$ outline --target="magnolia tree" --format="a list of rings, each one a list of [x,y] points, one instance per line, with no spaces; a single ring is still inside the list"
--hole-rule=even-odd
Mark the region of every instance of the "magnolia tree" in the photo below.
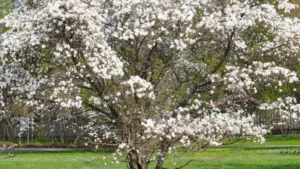
[[[11,85],[5,78],[16,77],[13,89],[9,88],[12,94],[19,93],[23,97],[12,97],[28,106],[41,110],[46,102],[54,103],[64,108],[74,108],[87,112],[90,116],[90,135],[98,144],[110,138],[119,146],[116,155],[124,158],[131,169],[146,169],[151,162],[155,162],[156,169],[162,169],[166,153],[180,144],[188,145],[192,142],[201,145],[219,145],[225,138],[236,136],[264,141],[263,136],[266,132],[263,126],[254,125],[253,112],[265,107],[273,100],[267,100],[262,97],[263,92],[274,90],[280,92],[282,84],[290,84],[298,81],[296,71],[284,66],[287,60],[298,62],[297,54],[299,50],[299,19],[286,17],[288,12],[297,7],[286,0],[262,1],[250,0],[123,0],[48,0],[32,1],[20,0],[17,9],[0,21],[2,25],[10,29],[0,36],[0,46],[1,68],[7,72],[1,80],[1,89]],[[2,92],[1,105],[5,105],[6,92]],[[120,159],[114,157],[114,162],[118,163]],[[287,93],[282,93],[282,97],[288,97]]]

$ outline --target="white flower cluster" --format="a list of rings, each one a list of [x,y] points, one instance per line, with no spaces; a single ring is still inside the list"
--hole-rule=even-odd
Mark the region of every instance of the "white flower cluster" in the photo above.
[[[265,142],[263,136],[268,131],[259,126],[253,127],[254,121],[252,116],[242,116],[243,112],[229,113],[221,113],[213,112],[205,115],[203,119],[197,118],[192,118],[188,115],[183,116],[179,114],[176,118],[171,118],[158,120],[150,119],[146,119],[142,124],[145,128],[146,137],[145,135],[143,139],[155,138],[162,139],[160,140],[167,139],[171,140],[174,139],[181,139],[181,143],[189,144],[191,138],[200,142],[206,141],[212,144],[219,145],[221,140],[231,135],[242,136],[240,137],[254,136],[260,139],[261,142]]]
[[[17,102],[22,102],[29,106],[38,104],[37,103],[37,102],[32,99],[35,95],[37,90],[46,80],[39,77],[34,77],[27,71],[19,67],[11,66],[0,66],[0,117],[2,113],[3,114],[8,113],[8,112],[12,105],[19,103]]]
[[[9,55],[14,58],[16,62],[22,62],[26,61],[27,57],[21,57],[22,53],[26,53],[26,56],[33,56],[40,59],[47,57],[53,57],[57,64],[67,65],[68,59],[73,59],[75,66],[83,65],[79,63],[84,60],[84,64],[87,64],[94,73],[103,78],[109,79],[113,76],[123,74],[123,64],[110,47],[106,40],[107,35],[104,30],[107,17],[103,8],[98,1],[89,2],[78,0],[58,0],[56,1],[44,1],[44,5],[41,1],[41,5],[34,9],[30,9],[21,3],[19,9],[13,12],[2,20],[6,26],[12,28],[1,36],[0,54],[1,60],[5,63],[9,62],[5,56]],[[32,48],[40,48],[40,51],[28,50]],[[18,13],[24,12],[22,16]],[[16,35],[15,31],[19,32]]]
[[[128,92],[132,94],[136,94],[138,98],[144,97],[148,97],[152,99],[155,99],[155,96],[153,91],[153,87],[151,83],[143,79],[138,76],[131,76],[129,80],[122,83],[125,85],[129,85],[131,90],[129,91]]]
[[[206,74],[207,72],[206,73],[207,64],[203,63],[198,63],[181,58],[176,62],[177,76],[177,78],[179,78],[183,80],[188,81],[198,78]]]
[[[67,79],[63,79],[58,76],[53,76],[52,79],[54,80],[47,84],[45,84],[45,86],[48,85],[52,87],[53,88],[50,92],[49,97],[49,99],[60,105],[63,108],[72,108],[70,107],[77,108],[82,108],[83,104],[82,98],[77,94],[79,90],[79,88],[78,87],[74,85],[74,81],[72,78],[65,80]]]
[[[291,10],[296,8],[297,6],[297,5],[289,3],[289,1],[287,0],[279,0],[278,3],[279,1],[278,8],[284,10],[286,12],[290,12]]]
[[[296,122],[300,120],[300,116],[299,118],[300,112],[300,104],[298,103],[297,102],[296,98],[291,97],[287,97],[285,98],[278,98],[277,101],[270,103],[265,103],[261,104],[259,108],[262,110],[264,110],[275,111],[279,116],[282,121],[290,121]]]
[[[225,82],[225,84],[227,84],[229,90],[234,91],[245,93],[245,90],[249,91],[252,90],[252,92],[256,93],[258,84],[264,84],[267,86],[281,86],[285,83],[293,83],[298,81],[298,78],[296,72],[290,70],[276,65],[275,63],[265,62],[267,63],[259,62],[253,62],[253,64],[247,67],[231,66],[227,66],[226,68],[228,72],[224,78]]]

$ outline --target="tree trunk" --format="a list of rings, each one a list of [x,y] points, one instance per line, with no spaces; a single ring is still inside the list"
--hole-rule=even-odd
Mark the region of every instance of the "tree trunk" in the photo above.
[[[165,152],[161,152],[161,154],[159,155],[155,169],[162,169],[163,168],[163,164],[165,155]]]
[[[147,169],[148,167],[147,158],[142,157],[145,155],[143,154],[139,152],[139,153],[135,150],[131,150],[128,155],[129,157],[129,168],[132,169]]]
[[[166,153],[168,150],[170,146],[171,145],[169,141],[164,140],[161,146],[161,151],[158,157],[155,169],[163,169],[164,158],[165,158]]]

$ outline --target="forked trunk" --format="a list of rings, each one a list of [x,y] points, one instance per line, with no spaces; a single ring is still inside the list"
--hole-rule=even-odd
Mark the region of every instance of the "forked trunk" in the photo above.
[[[164,158],[165,158],[166,153],[168,150],[171,144],[170,143],[170,142],[165,140],[164,142],[163,140],[163,144],[162,142],[160,153],[158,157],[155,169],[163,169]]]
[[[129,157],[129,168],[132,169],[146,169],[148,168],[148,164],[146,159],[143,154],[139,153],[135,150],[131,150],[133,151],[130,151],[128,155]]]
[[[162,152],[159,156],[157,160],[157,163],[155,169],[162,169],[163,168],[163,164],[165,155],[165,152]]]

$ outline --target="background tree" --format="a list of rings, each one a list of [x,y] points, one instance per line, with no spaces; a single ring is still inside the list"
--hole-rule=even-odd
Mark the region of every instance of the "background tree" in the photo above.
[[[178,0],[158,1],[154,0],[140,1],[124,0],[120,1],[98,0],[44,0],[36,2],[23,0],[19,2],[19,7],[0,21],[11,29],[0,37],[0,54],[3,69],[19,68],[27,76],[18,78],[16,91],[23,91],[23,102],[29,107],[38,108],[46,101],[55,103],[63,108],[74,108],[89,113],[91,121],[90,130],[95,130],[89,134],[99,141],[112,138],[119,146],[116,154],[124,157],[130,169],[146,169],[151,162],[156,161],[156,169],[162,169],[165,156],[168,151],[179,144],[188,145],[192,141],[200,145],[219,144],[223,139],[234,136],[256,138],[263,142],[263,136],[266,132],[262,126],[255,126],[253,113],[264,103],[269,101],[263,98],[263,91],[279,90],[283,84],[291,84],[298,81],[297,74],[285,66],[286,61],[292,59],[298,62],[299,40],[299,19],[287,17],[281,13],[288,12],[296,7],[285,0],[263,1],[214,0],[210,1]],[[29,86],[23,90],[19,81]],[[16,73],[12,72],[5,76],[10,76]],[[117,157],[114,162],[120,162]]]

